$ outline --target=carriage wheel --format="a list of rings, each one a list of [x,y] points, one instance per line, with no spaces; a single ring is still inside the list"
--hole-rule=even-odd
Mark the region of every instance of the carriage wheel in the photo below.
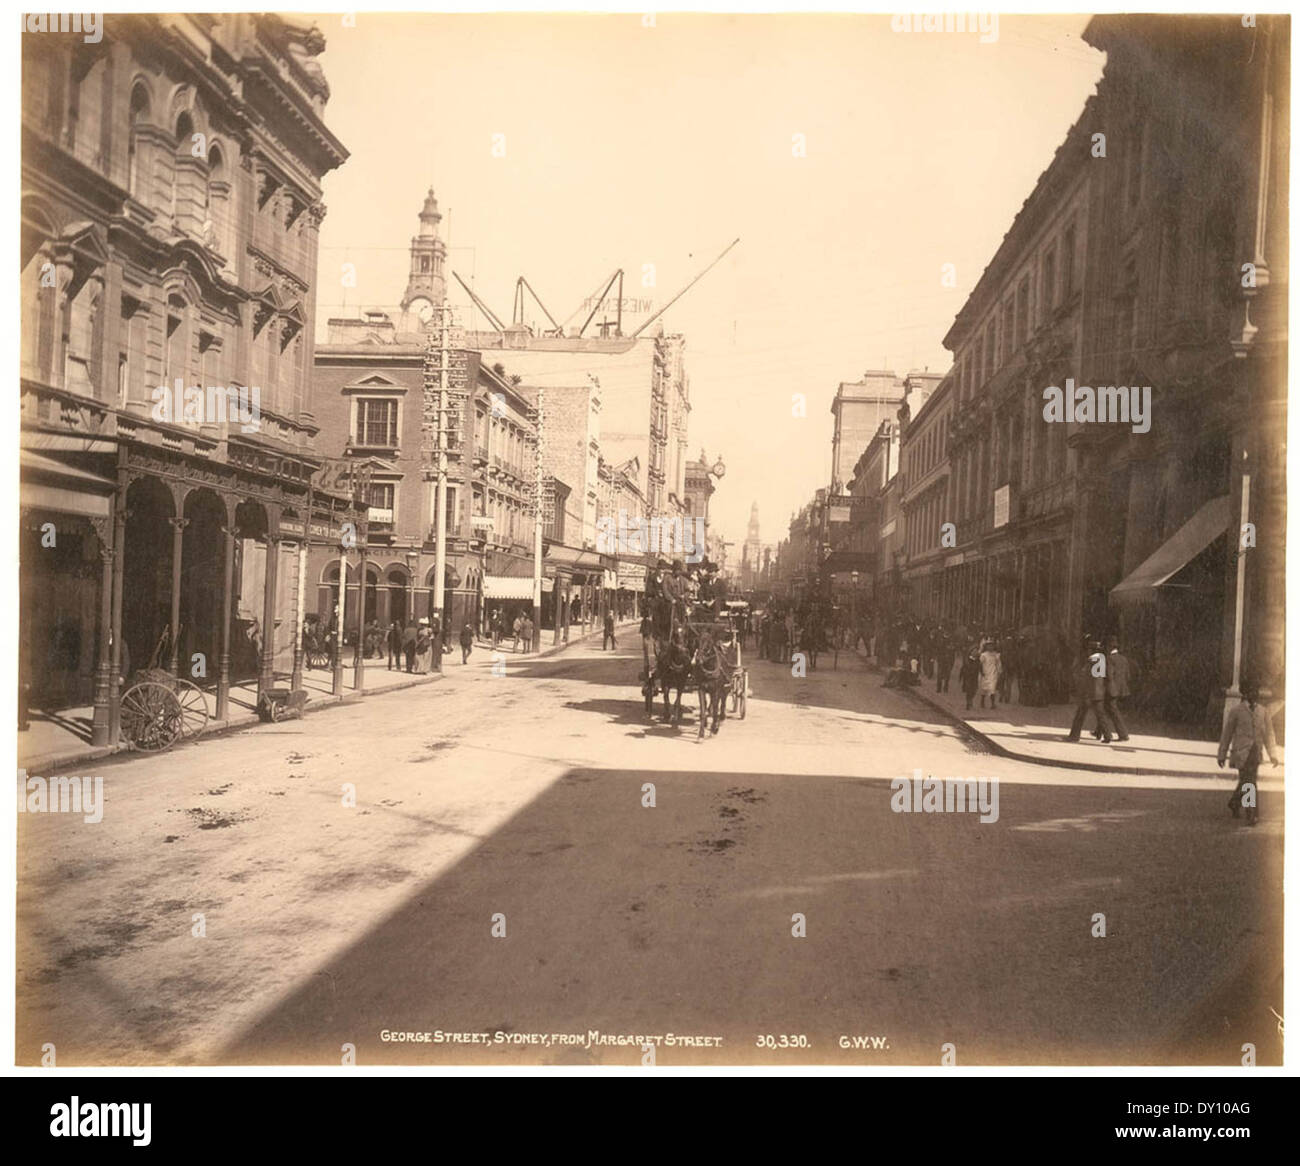
[[[209,717],[208,708],[205,695],[195,684],[178,678],[175,694],[181,709],[181,736],[187,738],[197,737],[204,731]]]
[[[121,699],[120,716],[122,733],[137,750],[152,752],[168,749],[181,736],[182,728],[181,704],[168,686],[155,682],[143,682],[128,689]]]
[[[318,647],[313,647],[308,649],[307,658],[309,668],[314,668],[329,669],[331,662],[331,656],[329,650]]]

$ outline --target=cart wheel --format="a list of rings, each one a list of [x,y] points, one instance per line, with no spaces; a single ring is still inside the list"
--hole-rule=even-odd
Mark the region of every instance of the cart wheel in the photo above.
[[[206,695],[194,683],[178,678],[175,694],[181,709],[181,736],[187,738],[197,737],[204,731],[209,717]]]
[[[128,689],[121,699],[120,716],[122,733],[137,750],[152,752],[168,749],[182,734],[182,712],[180,702],[168,686],[155,682],[143,682]]]
[[[268,698],[267,703],[267,708],[269,719],[271,723],[277,723],[281,721],[284,712],[283,705],[277,700]]]

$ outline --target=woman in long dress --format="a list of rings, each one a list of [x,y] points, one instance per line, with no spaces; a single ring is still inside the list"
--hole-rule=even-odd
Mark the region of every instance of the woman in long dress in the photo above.
[[[432,671],[433,642],[432,634],[427,620],[422,620],[417,634],[415,672],[419,674],[424,674]]]
[[[979,657],[980,673],[979,685],[980,707],[985,707],[986,697],[989,702],[989,707],[995,708],[1002,669],[1001,655],[992,641],[985,641]]]

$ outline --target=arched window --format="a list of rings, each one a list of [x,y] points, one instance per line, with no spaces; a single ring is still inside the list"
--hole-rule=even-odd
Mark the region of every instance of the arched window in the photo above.
[[[223,255],[229,255],[228,236],[230,217],[230,182],[224,153],[219,146],[213,145],[209,151],[209,169],[205,192],[205,211],[204,234],[205,244]]]
[[[188,153],[192,143],[194,131],[192,118],[188,111],[183,111],[177,119],[175,135],[177,152],[184,152]]]
[[[150,111],[150,102],[148,92],[144,85],[137,83],[131,94],[128,118],[128,190],[133,197],[140,198],[148,187],[138,169],[138,150],[136,138],[138,127],[148,122]]]

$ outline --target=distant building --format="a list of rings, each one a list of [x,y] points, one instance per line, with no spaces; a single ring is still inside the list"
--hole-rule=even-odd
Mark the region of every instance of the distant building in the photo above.
[[[891,371],[867,371],[859,382],[840,382],[830,407],[833,418],[831,494],[841,494],[860,455],[876,434],[882,421],[894,418],[900,405],[907,399],[914,410],[942,379],[942,374],[912,371],[901,378]]]

